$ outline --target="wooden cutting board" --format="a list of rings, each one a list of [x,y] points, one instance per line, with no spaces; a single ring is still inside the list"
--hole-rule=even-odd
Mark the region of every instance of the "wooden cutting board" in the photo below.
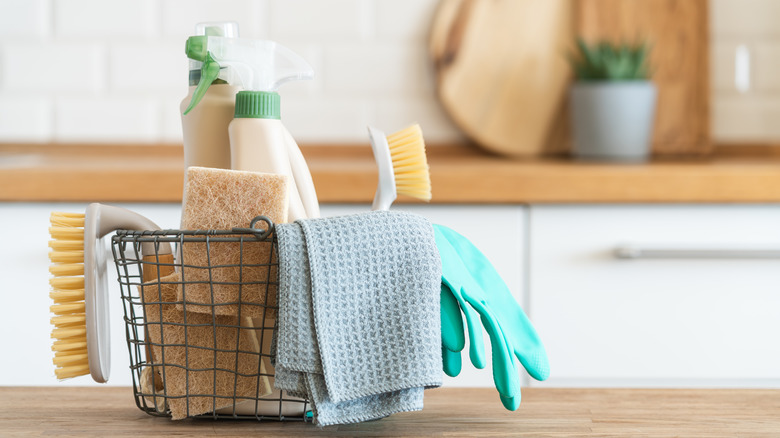
[[[567,98],[571,74],[565,55],[572,51],[575,36],[582,36],[587,40],[635,41],[641,36],[649,40],[653,47],[650,60],[654,73],[652,78],[659,90],[653,142],[653,153],[672,155],[698,155],[710,152],[709,111],[708,0],[441,0],[431,31],[430,49],[436,70],[438,95],[447,113],[470,138],[485,149],[507,156],[524,156],[569,150],[570,142]]]
[[[436,69],[438,94],[445,109],[458,126],[471,138],[486,149],[505,155],[537,155],[543,150],[563,108],[571,74],[564,55],[573,41],[572,24],[572,2],[568,0],[443,0],[439,5],[432,27],[430,49]]]

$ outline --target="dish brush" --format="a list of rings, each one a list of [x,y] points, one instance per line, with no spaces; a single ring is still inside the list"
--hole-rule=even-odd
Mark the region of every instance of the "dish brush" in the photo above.
[[[110,365],[108,298],[106,263],[110,255],[101,238],[118,229],[143,230],[158,230],[158,226],[148,219],[132,211],[117,207],[93,203],[88,206],[84,214],[55,212],[51,214],[49,231],[51,236],[49,257],[51,262],[50,296],[54,302],[50,309],[55,316],[51,318],[54,357],[55,375],[59,380],[90,374],[95,381],[101,383],[108,381]],[[143,262],[155,263],[159,270],[166,268],[160,264],[174,264],[170,243],[160,242],[156,252],[153,243],[142,245]],[[142,275],[157,278],[161,272],[149,272]]]
[[[369,125],[368,130],[372,148],[378,168],[379,177],[377,190],[372,206],[372,210],[387,210],[395,200],[398,194],[402,194],[427,201],[431,200],[431,186],[424,141],[421,129],[417,123],[387,137],[383,132]]]

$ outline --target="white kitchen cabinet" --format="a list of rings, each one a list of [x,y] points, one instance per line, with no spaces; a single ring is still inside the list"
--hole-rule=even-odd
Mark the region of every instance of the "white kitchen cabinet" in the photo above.
[[[61,383],[56,381],[53,371],[49,322],[48,249],[49,212],[54,211],[84,212],[86,203],[0,203],[0,216],[3,225],[0,229],[0,237],[6,250],[0,253],[0,271],[3,275],[4,316],[0,320],[0,351],[13,352],[13,360],[4,361],[0,375],[0,385],[96,385],[87,375]],[[397,205],[393,209],[410,211],[425,216],[433,222],[449,226],[471,239],[494,263],[520,302],[524,299],[525,242],[527,209],[521,206],[417,205]],[[122,304],[113,266],[109,266],[112,363],[109,385],[130,385],[129,360],[125,338]],[[121,204],[150,218],[163,228],[179,228],[180,204],[165,204]],[[493,386],[490,364],[483,370],[476,370],[469,365],[466,352],[464,356],[464,370],[458,378],[445,380],[447,386]],[[362,212],[369,209],[369,205],[322,205],[323,216]]]
[[[561,206],[531,206],[530,211],[529,289],[532,318],[545,343],[550,358],[552,378],[537,386],[780,386],[780,272],[780,258],[739,258],[617,259],[614,250],[626,244],[666,249],[710,249],[715,247],[735,249],[780,248],[780,205],[685,206],[681,205]]]

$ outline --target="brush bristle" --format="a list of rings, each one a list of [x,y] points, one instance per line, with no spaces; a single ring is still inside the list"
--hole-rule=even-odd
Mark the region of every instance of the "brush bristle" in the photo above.
[[[51,319],[53,344],[55,372],[56,377],[61,380],[89,374],[86,332],[86,315],[85,308],[83,251],[84,241],[83,239],[85,214],[56,212],[51,214],[49,231],[51,236],[49,258],[52,263],[49,270],[53,277],[49,280],[52,289],[49,295],[54,304],[49,308],[54,315]]]
[[[415,124],[402,130],[387,136],[388,144],[393,164],[397,193],[427,201],[431,200],[431,183],[423,136],[420,126]]]

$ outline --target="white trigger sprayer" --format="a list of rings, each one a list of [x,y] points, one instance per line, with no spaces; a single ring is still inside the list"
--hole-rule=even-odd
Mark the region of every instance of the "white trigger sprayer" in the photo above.
[[[282,174],[290,178],[290,192],[288,222],[303,218],[319,217],[319,208],[311,176],[299,148],[280,120],[280,97],[276,90],[280,85],[290,81],[314,78],[313,70],[307,62],[293,51],[273,41],[213,36],[194,36],[187,39],[186,51],[188,58],[203,62],[201,79],[185,114],[196,106],[214,79],[221,78],[240,85],[244,89],[236,95],[235,116],[229,127],[231,151],[231,169]]]

